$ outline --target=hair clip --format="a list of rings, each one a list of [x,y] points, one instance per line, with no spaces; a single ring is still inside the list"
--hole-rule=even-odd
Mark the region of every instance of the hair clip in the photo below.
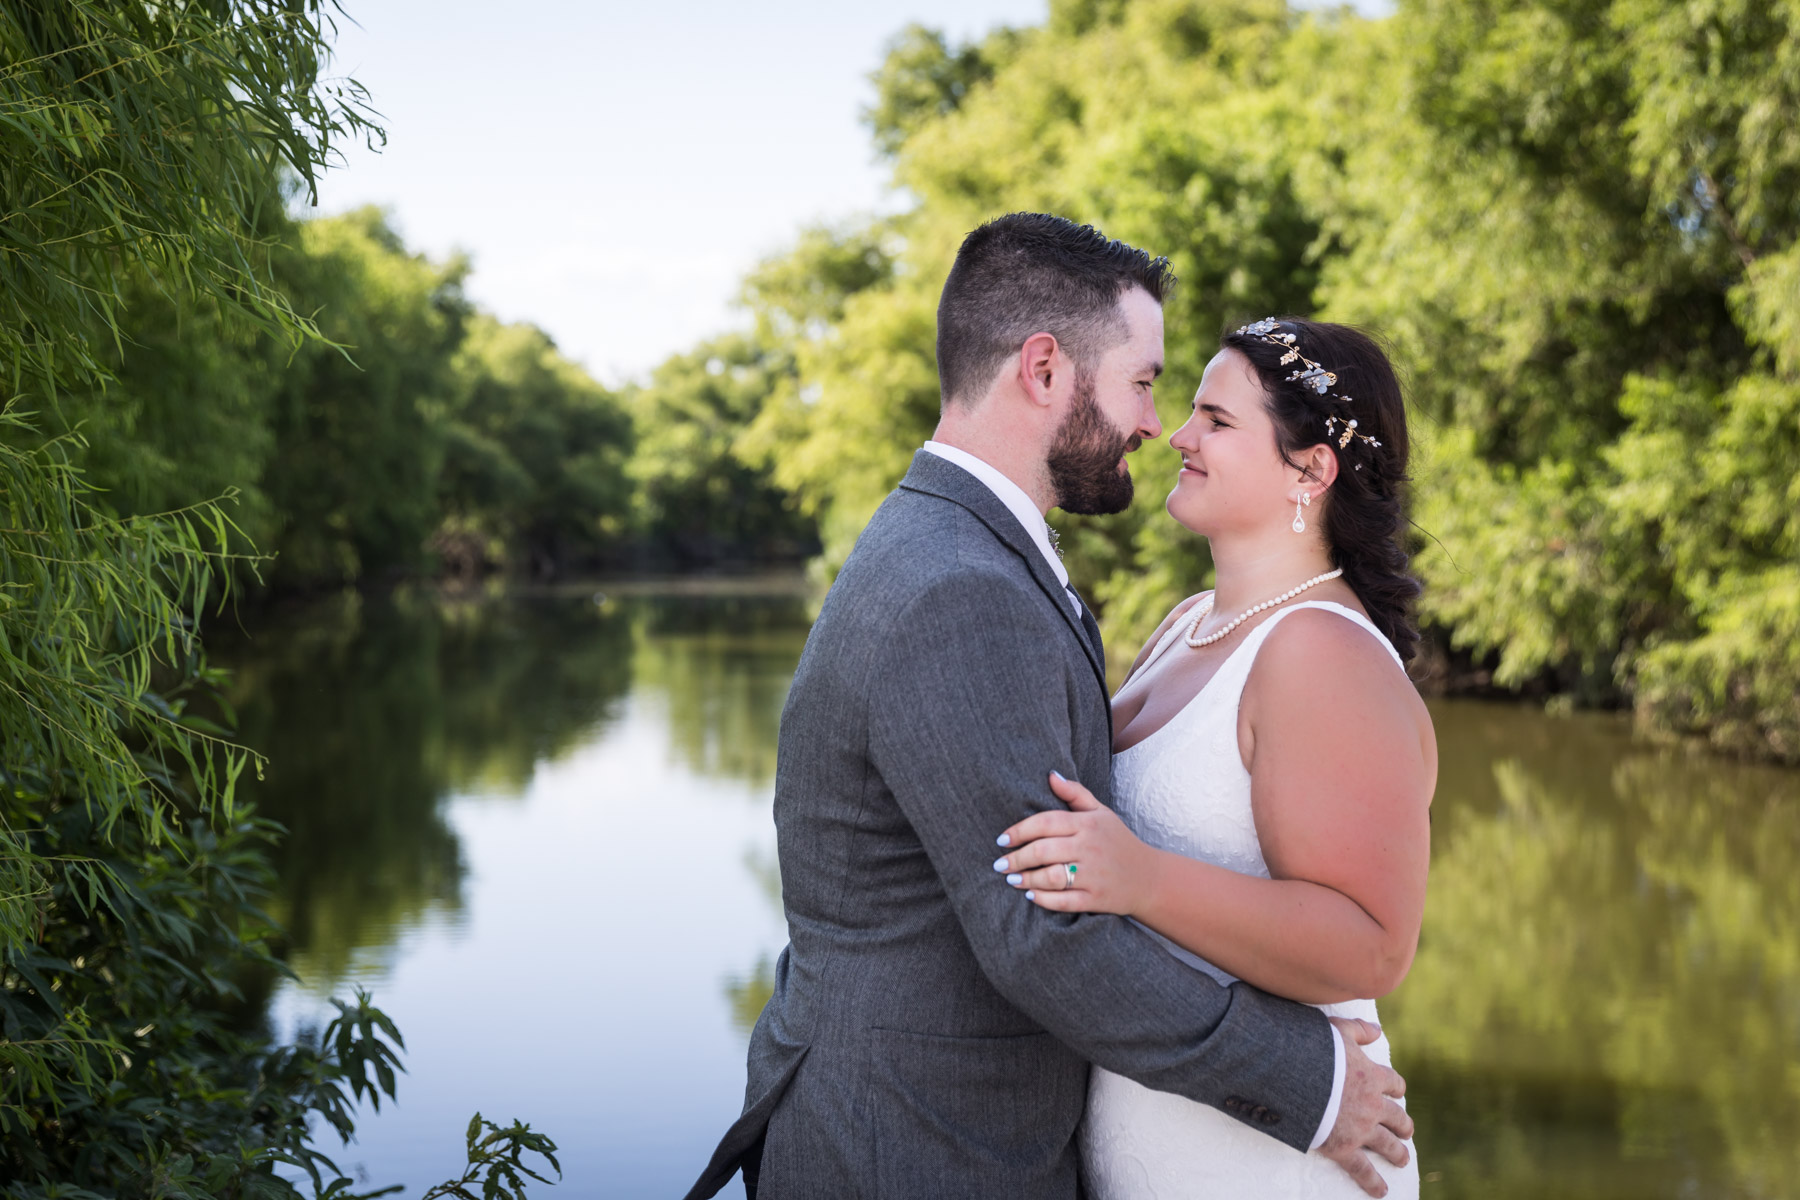
[[[1237,335],[1252,337],[1283,349],[1284,353],[1278,364],[1284,366],[1299,362],[1305,366],[1295,368],[1287,377],[1288,382],[1297,382],[1321,396],[1346,404],[1353,402],[1353,398],[1330,390],[1338,383],[1338,375],[1302,354],[1297,347],[1297,335],[1282,329],[1280,322],[1273,318],[1265,318],[1241,327],[1236,331]],[[1327,437],[1336,437],[1338,449],[1345,449],[1354,437],[1376,448],[1382,446],[1379,440],[1359,431],[1355,419],[1329,414],[1326,418]]]

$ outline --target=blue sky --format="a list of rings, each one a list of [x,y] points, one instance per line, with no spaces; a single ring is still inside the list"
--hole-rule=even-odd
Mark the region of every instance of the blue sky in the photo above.
[[[1033,25],[1045,19],[1045,0],[762,0],[663,0],[659,3],[561,0],[346,0],[334,71],[354,76],[370,89],[390,136],[380,155],[354,149],[320,187],[320,213],[374,203],[389,208],[409,245],[438,257],[459,249],[473,259],[470,295],[504,319],[534,321],[606,383],[641,376],[665,356],[742,320],[731,306],[739,278],[760,258],[781,249],[802,225],[893,206],[858,114],[873,94],[867,81],[893,32],[916,20],[966,40],[998,24]]]

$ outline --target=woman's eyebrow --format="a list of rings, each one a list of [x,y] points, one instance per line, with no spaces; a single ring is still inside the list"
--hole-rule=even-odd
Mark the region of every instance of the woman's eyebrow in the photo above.
[[[1215,417],[1233,418],[1234,414],[1221,406],[1211,403],[1197,403],[1194,410]]]

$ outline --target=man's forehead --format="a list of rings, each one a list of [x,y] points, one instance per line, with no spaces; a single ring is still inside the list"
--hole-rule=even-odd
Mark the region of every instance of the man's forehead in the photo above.
[[[1129,335],[1128,339],[1137,354],[1160,361],[1163,356],[1164,320],[1162,306],[1141,289],[1133,289],[1127,296],[1123,304]]]

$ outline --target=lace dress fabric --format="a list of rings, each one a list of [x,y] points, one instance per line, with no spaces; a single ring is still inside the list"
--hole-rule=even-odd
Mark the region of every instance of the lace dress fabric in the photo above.
[[[1172,1094],[1158,1092],[1096,1066],[1093,1071],[1081,1142],[1086,1193],[1095,1200],[1174,1200],[1178,1198],[1279,1197],[1360,1198],[1365,1194],[1340,1167],[1316,1152],[1302,1154],[1215,1109]],[[1269,878],[1253,817],[1250,776],[1241,762],[1236,733],[1239,701],[1257,651],[1278,623],[1292,612],[1311,607],[1332,611],[1358,624],[1393,649],[1363,615],[1335,603],[1313,600],[1281,610],[1252,631],[1201,691],[1172,721],[1113,758],[1113,798],[1121,818],[1147,843],[1246,874]],[[1394,1200],[1419,1196],[1416,1154],[1403,1169],[1374,1158]],[[1320,1006],[1327,1015],[1377,1019],[1373,999]],[[1225,984],[1234,977],[1159,936],[1170,953]],[[1386,1036],[1362,1049],[1372,1060],[1391,1066]],[[1161,657],[1184,627],[1179,621],[1151,658]]]

